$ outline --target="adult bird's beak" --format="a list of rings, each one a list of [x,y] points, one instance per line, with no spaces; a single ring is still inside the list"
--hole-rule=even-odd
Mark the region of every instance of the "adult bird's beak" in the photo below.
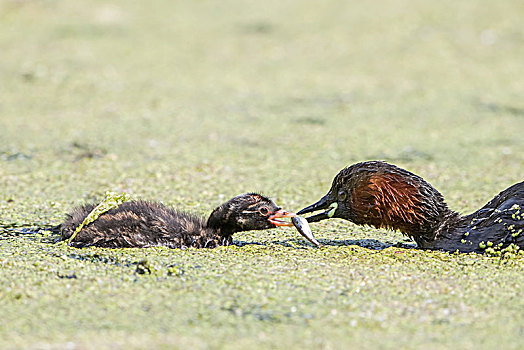
[[[333,217],[335,212],[338,207],[338,203],[330,201],[327,195],[322,197],[319,201],[307,207],[300,210],[296,215],[301,215],[305,213],[308,213],[324,209],[328,209],[323,212],[306,218],[308,222],[316,222]]]
[[[276,226],[293,226],[292,222],[280,220],[275,220],[278,218],[292,218],[296,216],[296,215],[297,214],[288,212],[282,209],[280,209],[268,217],[268,221]]]

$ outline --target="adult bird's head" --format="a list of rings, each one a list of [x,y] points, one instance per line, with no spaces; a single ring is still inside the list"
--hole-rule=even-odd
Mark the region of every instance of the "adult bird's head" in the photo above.
[[[387,163],[379,161],[369,161],[352,165],[340,171],[335,177],[328,193],[317,202],[299,211],[297,215],[323,210],[322,212],[307,218],[308,222],[315,222],[330,218],[342,218],[361,225],[369,225],[381,228],[397,229],[411,236],[418,232],[431,232],[444,216],[448,215],[449,211],[440,193],[420,177],[408,171]]]

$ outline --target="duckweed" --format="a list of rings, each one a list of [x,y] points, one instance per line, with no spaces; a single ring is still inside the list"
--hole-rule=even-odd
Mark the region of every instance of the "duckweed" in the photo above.
[[[454,254],[414,249],[414,243],[397,232],[356,226],[336,218],[310,225],[323,248],[313,248],[290,228],[236,234],[234,245],[212,249],[77,249],[55,241],[59,238],[50,231],[74,205],[102,200],[107,192],[128,193],[136,199],[155,200],[200,215],[207,215],[225,199],[247,191],[265,192],[284,208],[295,211],[320,199],[341,167],[363,160],[383,159],[421,175],[442,192],[450,208],[466,214],[480,208],[497,193],[522,179],[524,139],[523,85],[518,79],[522,65],[522,6],[515,0],[490,3],[489,10],[472,0],[457,2],[410,2],[408,12],[404,1],[368,2],[323,1],[321,5],[295,0],[283,2],[239,1],[54,1],[10,1],[1,3],[0,40],[2,62],[0,76],[0,348],[68,349],[161,348],[202,349],[518,349],[522,348],[524,253],[512,247],[486,246],[486,254]],[[522,208],[513,207],[510,216],[522,221]]]
[[[109,191],[105,193],[105,197],[87,216],[83,221],[75,230],[72,235],[68,238],[67,243],[70,244],[81,230],[85,226],[93,222],[101,215],[112,209],[117,208],[121,204],[125,202],[130,200],[130,195],[126,193],[119,194]]]

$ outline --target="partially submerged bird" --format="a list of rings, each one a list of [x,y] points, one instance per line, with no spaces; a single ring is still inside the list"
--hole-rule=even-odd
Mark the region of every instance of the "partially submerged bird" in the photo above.
[[[310,223],[330,218],[342,218],[359,225],[369,225],[379,228],[398,230],[413,239],[420,248],[464,252],[482,252],[488,247],[496,247],[502,249],[512,244],[524,249],[524,182],[518,183],[503,191],[479,210],[469,215],[463,216],[449,209],[442,195],[422,178],[408,171],[382,161],[370,161],[354,164],[340,171],[336,176],[328,193],[317,202],[299,211],[298,215],[321,210],[326,211],[306,218]]]
[[[247,193],[234,197],[214,210],[207,220],[166,206],[160,203],[144,201],[133,201],[125,202],[101,215],[94,221],[88,224],[81,229],[70,243],[71,246],[78,247],[94,246],[112,248],[143,247],[165,246],[171,248],[195,247],[200,248],[211,248],[221,245],[227,245],[231,243],[233,234],[241,231],[271,229],[280,226],[294,226],[291,222],[279,220],[281,218],[293,217],[297,214],[287,212],[279,207],[271,200],[259,194],[253,193]],[[65,222],[60,225],[61,238],[65,240],[72,236],[76,229],[97,205],[89,204],[77,208],[67,215]]]

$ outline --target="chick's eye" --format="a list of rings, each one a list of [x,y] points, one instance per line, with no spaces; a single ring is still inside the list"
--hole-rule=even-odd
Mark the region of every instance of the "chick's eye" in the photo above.
[[[342,190],[338,192],[338,200],[342,201],[346,200],[347,196],[347,193],[344,191]]]
[[[265,216],[268,215],[269,211],[270,210],[266,207],[262,207],[259,209],[259,213]]]

